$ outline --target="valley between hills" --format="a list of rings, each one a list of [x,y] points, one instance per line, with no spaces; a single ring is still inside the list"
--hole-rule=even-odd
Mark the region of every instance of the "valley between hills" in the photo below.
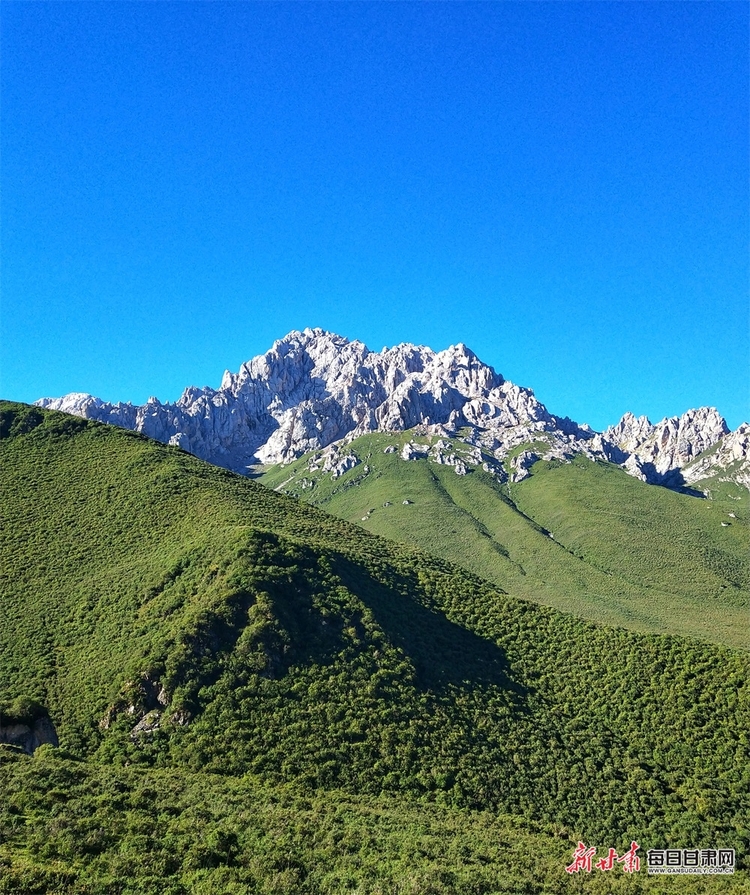
[[[591,620],[636,631],[680,634],[745,649],[750,642],[748,491],[726,482],[711,499],[643,483],[611,463],[594,461],[581,455],[569,462],[538,460],[520,481],[512,482],[516,451],[507,458],[500,474],[491,466],[493,459],[460,440],[411,432],[365,435],[343,445],[308,454],[293,462],[265,469],[259,481],[386,537],[407,542],[466,568],[507,592]],[[540,454],[546,445],[537,441],[536,449]]]

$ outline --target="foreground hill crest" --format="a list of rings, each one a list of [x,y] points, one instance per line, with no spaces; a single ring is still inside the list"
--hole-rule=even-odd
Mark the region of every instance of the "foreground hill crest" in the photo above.
[[[715,408],[701,408],[655,425],[626,413],[620,423],[600,434],[571,420],[551,414],[530,389],[511,384],[461,343],[439,352],[407,342],[375,353],[362,344],[320,329],[307,329],[277,340],[269,351],[243,364],[237,373],[226,371],[219,389],[189,387],[174,405],[151,398],[142,407],[126,403],[110,404],[88,394],[73,393],[60,398],[42,398],[37,405],[139,431],[157,440],[180,447],[212,463],[246,474],[254,466],[290,462],[303,454],[375,431],[402,431],[419,427],[426,434],[459,437],[501,461],[519,446],[533,442],[541,456],[565,460],[580,452],[593,459],[621,463],[629,473],[652,483],[685,484],[712,477],[730,467],[733,479],[750,484],[750,428],[745,424],[733,434]],[[525,474],[523,457],[514,474],[520,478]],[[533,462],[538,455],[528,451],[524,462]]]

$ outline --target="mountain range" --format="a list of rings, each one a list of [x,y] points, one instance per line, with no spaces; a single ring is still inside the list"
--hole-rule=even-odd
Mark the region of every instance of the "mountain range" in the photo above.
[[[612,464],[586,459],[538,461],[517,484],[472,463],[479,448],[444,435],[370,432],[335,450],[334,444],[267,473],[315,482],[307,492],[370,505],[357,525],[135,432],[36,407],[0,402],[0,833],[0,895],[143,895],[225,893],[476,895],[589,892],[593,895],[661,894],[747,892],[748,791],[749,663],[745,647],[683,635],[678,624],[692,613],[729,632],[747,620],[747,493],[720,491],[712,501],[646,485]],[[638,578],[645,602],[663,605],[668,634],[591,622],[533,600],[537,586],[563,591],[580,578],[593,602],[615,601],[626,615],[639,616],[643,603],[627,581]],[[505,588],[436,555],[365,529],[398,511],[406,530],[423,527],[470,551],[481,541],[503,561]],[[664,880],[645,873],[648,849],[734,849],[736,874]],[[641,871],[566,873],[579,841],[597,850],[597,859],[640,846]],[[473,514],[476,530],[465,548],[459,523]],[[441,488],[455,496],[453,507],[427,500]],[[357,453],[344,472],[332,477],[349,452]],[[409,488],[398,503],[384,494]]]
[[[163,403],[153,396],[141,407],[128,403],[108,403],[83,392],[38,400],[37,405],[134,430],[167,444],[176,445],[213,464],[246,474],[269,465],[291,462],[302,455],[371,433],[416,430],[418,434],[454,437],[475,448],[501,479],[521,480],[538,459],[568,461],[577,455],[621,465],[628,473],[650,483],[681,487],[728,480],[750,487],[750,426],[744,423],[732,433],[716,408],[702,407],[655,424],[627,412],[617,424],[600,433],[570,419],[550,413],[530,389],[510,383],[461,343],[439,352],[407,343],[375,353],[362,344],[321,329],[294,331],[274,343],[269,351],[243,364],[237,373],[225,372],[219,389],[188,387],[176,403]],[[502,462],[515,453],[513,469]],[[529,444],[535,447],[519,454],[518,447]]]
[[[706,894],[746,891],[748,863],[748,499],[750,426],[731,432],[715,408],[699,408],[656,424],[629,414],[602,433],[546,410],[530,390],[510,383],[461,344],[439,352],[405,343],[379,353],[329,332],[293,332],[212,388],[188,388],[176,403],[108,404],[85,393],[42,399],[39,407],[0,403],[0,755],[0,895],[109,893],[298,892],[302,895],[397,892],[430,895],[591,892],[606,895],[695,891],[692,878],[662,880],[644,872],[647,849],[734,848],[737,873],[700,880]],[[637,841],[644,857],[642,871],[572,876],[565,870],[581,842],[623,855]]]

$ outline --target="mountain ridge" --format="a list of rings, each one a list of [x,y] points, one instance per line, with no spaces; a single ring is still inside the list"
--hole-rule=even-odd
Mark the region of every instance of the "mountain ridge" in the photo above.
[[[46,711],[61,746],[0,747],[0,892],[16,895],[58,892],[188,893],[234,891],[310,893],[407,891],[435,895],[541,891],[562,895],[571,891],[567,866],[577,842],[606,843],[622,852],[636,839],[643,849],[713,844],[737,850],[737,874],[703,883],[705,892],[746,889],[748,653],[743,649],[592,624],[514,596],[444,560],[382,537],[139,434],[39,408],[0,403],[0,715],[19,722]],[[540,463],[518,487],[528,512],[546,465],[567,478],[585,465],[661,502],[691,503],[695,512],[715,516],[721,540],[744,530],[744,505],[737,505],[738,525],[718,526],[721,504],[646,486],[610,466],[580,461],[565,466]],[[686,892],[645,875],[594,875],[592,893]],[[405,461],[381,450],[382,459],[428,476],[435,470],[447,486],[494,478],[483,471],[459,476],[448,466]],[[555,540],[540,534],[553,549],[566,533],[555,520]],[[640,522],[642,502],[620,501]],[[362,455],[362,465],[341,475],[337,488],[372,459]],[[519,852],[518,830],[535,832]],[[364,437],[383,446],[394,437],[378,434]]]
[[[567,461],[580,452],[591,459],[614,462],[645,482],[679,487],[719,475],[733,463],[731,478],[750,488],[750,427],[744,423],[733,433],[715,408],[703,407],[654,423],[627,412],[618,423],[599,433],[566,417],[554,415],[528,389],[508,381],[461,343],[441,351],[406,343],[374,353],[363,344],[320,329],[307,328],[277,340],[269,351],[242,364],[237,373],[225,371],[219,389],[188,387],[176,402],[164,404],[152,397],[143,405],[105,402],[86,393],[71,393],[60,398],[41,398],[34,404],[138,431],[164,443],[176,445],[212,463],[247,475],[254,467],[291,462],[306,453],[374,431],[402,431],[422,426],[428,434],[455,435],[503,460],[520,445],[542,438],[546,446],[540,457]],[[523,461],[513,475],[524,477]]]

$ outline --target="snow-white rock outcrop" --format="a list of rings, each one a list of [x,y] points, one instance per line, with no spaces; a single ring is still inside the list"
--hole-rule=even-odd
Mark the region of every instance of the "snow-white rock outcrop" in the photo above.
[[[629,414],[601,435],[566,418],[554,416],[536,399],[532,391],[507,381],[461,343],[440,352],[406,343],[375,353],[362,344],[319,329],[304,329],[275,342],[270,351],[243,364],[237,373],[225,372],[219,389],[188,387],[177,402],[164,404],[152,397],[142,406],[106,403],[85,393],[38,400],[37,405],[136,430],[159,441],[180,447],[212,463],[245,473],[254,465],[290,462],[301,455],[374,431],[402,431],[416,428],[421,435],[457,438],[480,451],[501,460],[516,447],[533,441],[540,457],[566,460],[581,452],[596,460],[611,460],[647,481],[670,483],[670,477],[729,435],[725,422],[713,408],[703,408],[654,424]],[[432,460],[450,463],[463,473],[465,458],[438,453]],[[722,457],[744,450],[747,459],[747,440],[741,437],[718,456]],[[329,461],[340,475],[354,460],[331,456]],[[529,456],[514,465],[515,477],[523,476],[531,461]],[[418,441],[404,448],[415,460],[422,452]]]
[[[340,440],[374,431],[401,431],[422,425],[447,432],[470,426],[490,449],[509,448],[538,431],[559,432],[586,438],[593,434],[568,420],[555,419],[530,391],[507,382],[461,343],[440,352],[406,343],[375,354],[360,343],[317,329],[307,329],[279,339],[267,353],[244,364],[237,373],[225,372],[220,389],[190,387],[175,404],[163,404],[153,397],[145,405],[109,404],[91,396],[75,393],[58,399],[42,398],[38,405],[137,430],[159,441],[176,445],[206,460],[244,473],[252,465],[286,462]]]
[[[682,416],[666,418],[654,426],[645,416],[636,418],[632,413],[626,413],[617,425],[609,428],[602,435],[602,441],[620,450],[626,457],[623,466],[631,474],[650,482],[669,484],[680,484],[697,481],[702,475],[692,474],[688,477],[684,471],[693,463],[699,455],[722,442],[731,434],[724,420],[715,408],[704,407],[687,411]],[[709,475],[713,474],[709,470],[716,469],[727,452],[721,451],[714,461],[706,461],[696,468]],[[727,451],[742,451],[743,440],[740,436]],[[748,458],[746,445],[744,458]]]
[[[687,485],[715,476],[726,481],[733,481],[750,489],[750,425],[743,423],[735,430],[725,435],[710,449],[684,467],[681,472]]]

